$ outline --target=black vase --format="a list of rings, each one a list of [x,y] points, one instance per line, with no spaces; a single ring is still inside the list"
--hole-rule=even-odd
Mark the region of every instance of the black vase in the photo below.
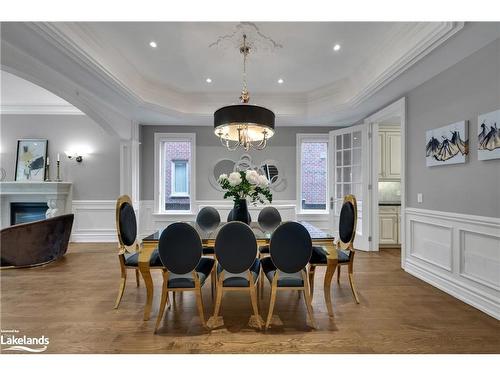
[[[232,221],[238,221],[243,222],[247,224],[250,224],[251,219],[249,213],[246,199],[239,199],[235,202],[233,210]]]

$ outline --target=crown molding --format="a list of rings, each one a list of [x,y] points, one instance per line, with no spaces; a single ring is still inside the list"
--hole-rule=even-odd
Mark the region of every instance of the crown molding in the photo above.
[[[212,93],[186,92],[143,78],[138,70],[112,46],[104,45],[85,24],[75,23],[25,23],[29,29],[77,65],[78,69],[64,65],[53,57],[53,69],[64,68],[64,74],[80,83],[85,80],[84,74],[90,75],[101,84],[93,83],[92,88],[96,98],[103,96],[100,89],[104,86],[115,95],[105,94],[109,99],[101,104],[124,114],[129,113],[133,116],[133,120],[141,122],[162,121],[167,124],[185,121],[189,123],[209,125],[214,110],[235,101],[234,93],[218,92]],[[426,23],[396,24],[390,31],[385,44],[377,47],[372,59],[368,60],[352,74],[352,78],[345,78],[323,87],[308,92],[283,94],[253,93],[252,102],[260,102],[274,111],[284,125],[304,124],[331,125],[349,125],[350,122],[359,120],[360,115],[352,112],[438,47],[458,32],[464,27],[464,22],[434,22]],[[37,51],[30,51],[34,58]]]
[[[86,115],[77,108],[69,104],[56,105],[50,104],[45,105],[27,104],[2,104],[0,107],[0,114],[7,115]]]

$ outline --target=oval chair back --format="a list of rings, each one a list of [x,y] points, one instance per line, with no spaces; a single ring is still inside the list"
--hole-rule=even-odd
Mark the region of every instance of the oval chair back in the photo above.
[[[223,270],[233,274],[239,274],[250,269],[256,260],[257,254],[257,247],[255,235],[249,226],[242,222],[234,221],[224,225],[218,232],[215,243],[215,254],[218,261]]]
[[[196,218],[196,222],[201,229],[206,230],[214,230],[219,225],[221,220],[219,212],[213,207],[203,207],[198,213]]]
[[[352,195],[346,195],[344,198],[344,202],[341,209],[339,221],[339,243],[340,247],[344,250],[351,249],[354,241],[356,232],[357,214],[357,205],[356,198]]]
[[[232,209],[231,209],[229,213],[227,218],[227,222],[232,222],[234,220],[233,217],[234,208]],[[249,211],[248,213],[248,221],[250,224],[251,220],[251,216]]]
[[[285,222],[278,227],[273,233],[270,240],[270,252],[271,260],[278,270],[290,274],[302,271],[309,261],[312,253],[312,241],[309,233],[305,227],[301,224],[296,222]]]
[[[169,225],[162,233],[160,237],[158,246],[159,254],[162,263],[167,270],[175,274],[186,274],[194,270],[200,261],[202,253],[202,243],[197,231],[190,225],[186,223],[177,222]]]
[[[258,222],[262,229],[267,231],[271,231],[275,229],[281,222],[281,216],[278,210],[274,207],[264,207],[260,212],[258,216]]]
[[[118,198],[116,206],[116,222],[118,237],[120,245],[127,248],[132,246],[135,244],[137,236],[137,224],[135,212],[133,208],[131,200],[129,196],[123,195]]]

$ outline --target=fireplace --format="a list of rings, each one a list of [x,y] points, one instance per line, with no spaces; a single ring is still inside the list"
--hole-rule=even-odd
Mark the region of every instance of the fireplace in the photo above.
[[[46,218],[46,213],[48,209],[48,206],[46,202],[11,202],[10,205],[10,224],[12,225],[35,221],[42,220]]]

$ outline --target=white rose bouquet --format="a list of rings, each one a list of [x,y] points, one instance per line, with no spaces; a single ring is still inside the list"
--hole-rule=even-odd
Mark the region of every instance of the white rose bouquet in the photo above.
[[[269,182],[265,176],[259,174],[254,170],[246,170],[248,171],[233,172],[228,175],[224,174],[221,174],[218,179],[219,185],[225,190],[224,199],[232,197],[235,202],[242,199],[250,198],[251,203],[255,204],[256,202],[265,203],[266,199],[270,204],[272,201],[272,194],[269,188]]]

